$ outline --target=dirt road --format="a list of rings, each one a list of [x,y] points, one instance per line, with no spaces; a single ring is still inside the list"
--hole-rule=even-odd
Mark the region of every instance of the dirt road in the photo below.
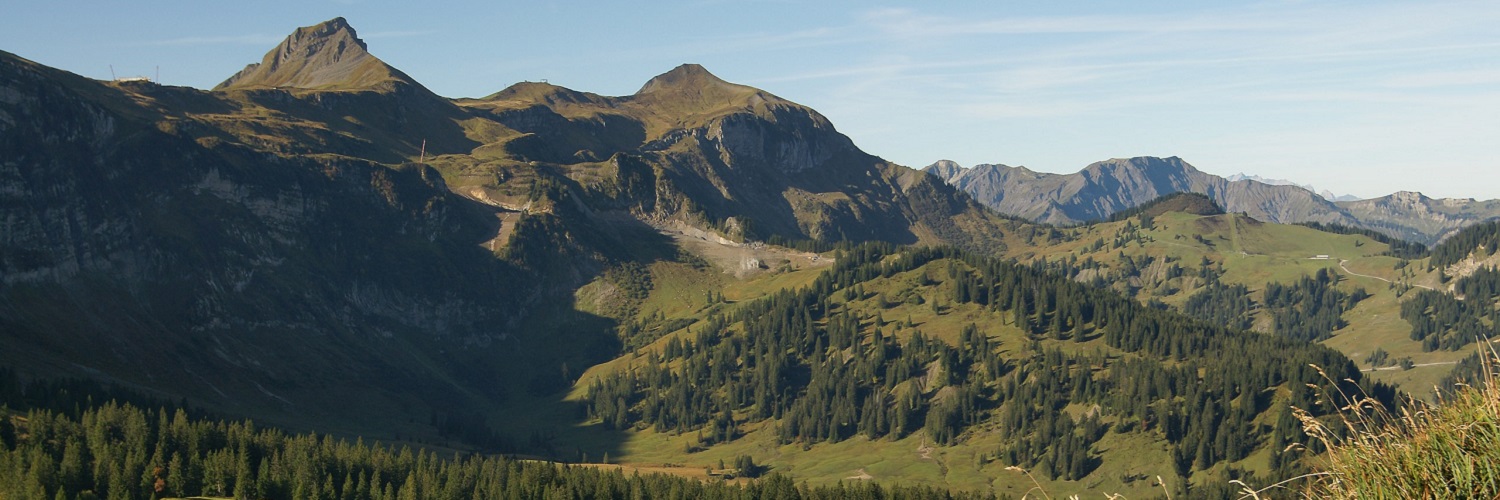
[[[1347,259],[1341,259],[1339,263],[1340,268],[1346,273],[1355,276],[1375,279],[1389,283],[1391,283],[1391,280],[1381,277],[1356,273],[1348,269],[1345,265],[1348,261]],[[1433,288],[1425,285],[1413,284],[1411,286],[1435,291],[1437,290]]]

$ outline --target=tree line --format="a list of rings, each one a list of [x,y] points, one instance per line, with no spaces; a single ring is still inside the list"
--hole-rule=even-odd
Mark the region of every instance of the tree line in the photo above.
[[[834,442],[862,434],[871,439],[899,439],[920,429],[940,445],[978,438],[965,432],[980,422],[997,431],[993,457],[1007,464],[1034,468],[1052,478],[1079,479],[1096,469],[1100,457],[1091,445],[1107,432],[1146,432],[1168,440],[1182,475],[1240,459],[1268,444],[1303,439],[1296,429],[1268,428],[1257,423],[1266,412],[1290,404],[1317,411],[1313,387],[1360,380],[1360,371],[1337,351],[1292,338],[1254,334],[1154,308],[1049,271],[1046,263],[1023,265],[977,256],[949,248],[901,249],[872,242],[839,255],[836,265],[805,289],[783,292],[696,325],[691,336],[670,339],[662,351],[647,353],[634,367],[593,380],[587,397],[590,414],[608,426],[699,434],[702,447],[737,438],[739,424],[773,420],[782,443]],[[888,306],[882,295],[863,290],[873,280],[916,271],[927,295],[918,299],[942,315],[943,303],[976,305],[1025,333],[1028,339],[1002,356],[1000,343],[977,326],[966,327],[955,344],[936,340],[907,321],[889,321],[879,312],[870,316],[850,304],[864,299]],[[1094,343],[1097,355],[1066,354],[1046,343]],[[1099,407],[1096,412],[1078,418],[1063,409],[1072,403]],[[1390,387],[1371,386],[1366,391],[1393,399]],[[1271,401],[1273,386],[1287,394],[1282,402]]]
[[[1430,250],[1423,244],[1391,236],[1385,233],[1371,229],[1361,228],[1332,223],[1308,222],[1300,222],[1295,224],[1330,233],[1350,235],[1360,235],[1368,237],[1378,242],[1386,244],[1389,248],[1381,254],[1407,260],[1414,260],[1428,256]]]
[[[1431,267],[1442,268],[1458,263],[1476,251],[1481,251],[1481,258],[1494,254],[1500,247],[1500,220],[1493,220],[1466,228],[1434,247],[1431,251],[1431,259],[1429,263]]]
[[[661,474],[626,474],[621,471],[472,454],[439,455],[433,452],[336,439],[314,434],[290,434],[248,423],[194,418],[182,410],[152,410],[108,402],[74,417],[45,409],[0,418],[0,498],[58,499],[147,499],[204,495],[248,499],[271,498],[379,500],[501,498],[595,499],[669,498],[674,499],[994,499],[994,495],[948,491],[922,486],[883,486],[872,482],[811,487],[777,474],[743,485],[721,482],[708,482]],[[754,467],[754,462],[743,456],[737,466]]]

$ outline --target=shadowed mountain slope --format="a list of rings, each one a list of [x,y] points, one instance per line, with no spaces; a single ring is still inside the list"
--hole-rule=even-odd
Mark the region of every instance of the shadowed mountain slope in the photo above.
[[[97,82],[0,52],[0,217],[9,222],[0,246],[0,361],[37,377],[83,374],[273,423],[428,434],[434,413],[482,414],[566,387],[579,369],[618,355],[617,318],[578,311],[572,297],[580,287],[623,269],[687,258],[660,231],[695,235],[734,250],[760,248],[757,241],[874,240],[998,249],[1016,221],[999,217],[944,183],[859,151],[819,113],[762,91],[724,82],[696,65],[685,65],[654,79],[633,96],[603,97],[542,84],[520,83],[485,99],[454,101],[437,96],[373,56],[342,18],[296,31],[263,59],[210,91],[137,82]]]

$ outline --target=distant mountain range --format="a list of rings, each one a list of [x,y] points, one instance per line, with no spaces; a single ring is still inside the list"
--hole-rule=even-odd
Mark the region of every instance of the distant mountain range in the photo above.
[[[1291,185],[1300,187],[1307,190],[1318,194],[1325,199],[1329,201],[1339,202],[1344,201],[1355,201],[1363,198],[1352,195],[1338,195],[1327,189],[1319,190],[1313,186],[1308,184],[1300,184],[1294,181],[1283,179],[1276,179],[1266,178],[1258,175],[1248,174],[1242,172],[1225,177],[1231,182],[1245,180],[1249,180],[1272,185]]]
[[[1044,223],[1065,225],[1108,218],[1111,214],[1174,192],[1192,192],[1207,195],[1229,212],[1242,212],[1263,221],[1283,223],[1314,222],[1375,229],[1396,237],[1431,245],[1469,225],[1500,217],[1500,200],[1478,201],[1471,199],[1432,199],[1415,192],[1401,192],[1380,198],[1334,202],[1302,186],[1269,184],[1241,176],[1225,178],[1202,172],[1179,158],[1140,157],[1096,162],[1073,174],[1038,173],[1025,168],[985,163],[968,169],[948,160],[939,161],[922,169],[935,175],[1000,212]]]

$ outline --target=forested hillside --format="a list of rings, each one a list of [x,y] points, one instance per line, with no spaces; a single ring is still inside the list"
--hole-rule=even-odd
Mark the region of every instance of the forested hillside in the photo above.
[[[1474,289],[1481,298],[1493,259],[1482,241],[1493,225],[1481,224],[1452,238],[1429,253],[1423,245],[1397,239],[1371,230],[1326,224],[1284,225],[1264,222],[1239,214],[1218,214],[1189,207],[1180,198],[1198,196],[1178,194],[1149,204],[1117,220],[1053,229],[1060,234],[1053,242],[1009,249],[1007,254],[1024,262],[1037,262],[1078,281],[1112,289],[1149,306],[1172,308],[1214,323],[1323,343],[1359,362],[1373,378],[1397,385],[1422,399],[1433,396],[1433,390],[1482,335],[1493,334],[1492,301],[1465,301],[1463,289]],[[1438,254],[1454,254],[1451,265],[1439,266]]]
[[[1328,383],[1315,366],[1335,380],[1361,381],[1360,372],[1337,351],[1294,339],[1235,330],[1153,308],[1047,271],[1043,266],[1021,266],[949,249],[904,249],[870,243],[840,254],[836,266],[799,291],[785,291],[709,319],[661,341],[625,367],[584,379],[589,412],[602,427],[689,436],[687,453],[743,438],[748,432],[773,433],[779,445],[810,447],[856,439],[863,441],[898,440],[919,433],[938,445],[977,448],[981,463],[1022,467],[1050,480],[1086,481],[1107,463],[1131,460],[1099,448],[1105,437],[1136,436],[1169,450],[1169,474],[1209,482],[1199,471],[1227,469],[1280,477],[1296,470],[1296,460],[1284,455],[1285,444],[1302,439],[1289,407],[1317,409],[1315,388]],[[1392,390],[1373,384],[1361,390],[1390,399]],[[955,321],[967,324],[956,332],[936,326]],[[926,310],[919,322],[909,317],[914,309]]]
[[[878,499],[978,499],[992,496],[920,486],[884,486],[866,483],[813,488],[778,474],[751,483],[709,482],[660,474],[626,474],[618,469],[565,465],[504,457],[463,454],[441,456],[433,452],[344,440],[313,434],[295,435],[245,422],[213,421],[190,417],[185,411],[167,412],[111,403],[73,415],[42,411],[0,415],[0,498],[91,498],[136,499],[200,496],[244,498],[329,498],[363,500],[510,498]]]

